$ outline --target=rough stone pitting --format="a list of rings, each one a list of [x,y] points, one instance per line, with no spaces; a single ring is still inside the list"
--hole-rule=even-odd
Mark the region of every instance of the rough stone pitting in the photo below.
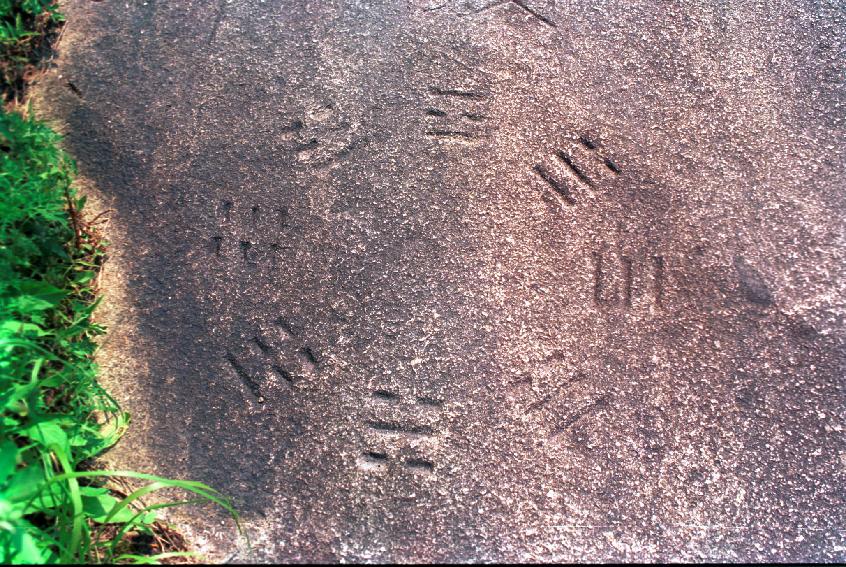
[[[106,381],[135,417],[134,428],[110,456],[116,466],[202,480],[235,497],[246,517],[259,561],[726,560],[846,560],[846,442],[843,432],[846,403],[846,255],[844,205],[844,10],[815,4],[722,5],[704,1],[671,8],[651,2],[438,1],[320,3],[188,0],[176,3],[69,3],[61,60],[42,90],[41,112],[68,124],[68,147],[114,213],[111,238],[117,259],[104,278],[122,290],[109,340],[101,355]],[[247,558],[221,517],[206,513],[175,518],[217,558]]]

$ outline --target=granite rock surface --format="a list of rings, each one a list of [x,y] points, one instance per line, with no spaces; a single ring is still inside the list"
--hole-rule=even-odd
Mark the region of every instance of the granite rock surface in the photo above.
[[[136,421],[124,441],[108,455],[116,466],[201,480],[236,498],[253,540],[251,552],[239,547],[230,522],[212,512],[179,516],[182,527],[212,558],[257,561],[846,560],[846,349],[846,158],[846,11],[839,2],[605,1],[498,0],[96,2],[72,0],[57,66],[41,81],[38,110],[66,127],[67,144],[101,209],[111,209],[112,258],[103,277],[108,293],[101,315],[112,330],[100,356],[105,381]]]

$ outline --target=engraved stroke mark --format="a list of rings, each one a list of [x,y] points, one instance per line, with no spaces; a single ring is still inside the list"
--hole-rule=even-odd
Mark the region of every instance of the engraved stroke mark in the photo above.
[[[573,403],[573,400],[580,399],[585,400],[584,396],[579,395],[574,391],[586,382],[588,377],[584,372],[577,371],[547,389],[547,392],[526,406],[525,415],[543,416],[543,423],[554,422],[553,426],[547,435],[547,441],[555,442],[569,431],[585,418],[602,410],[610,405],[611,395],[607,393],[601,394],[594,394],[587,397],[587,401]],[[512,383],[512,387],[531,387],[533,379],[529,377]],[[555,354],[546,361],[557,358]],[[578,407],[572,409],[573,404]]]
[[[757,270],[741,256],[735,256],[733,260],[733,266],[735,270],[741,295],[749,302],[758,306],[767,307],[771,306],[774,302],[772,293],[764,278],[761,273]]]
[[[369,418],[362,421],[366,445],[357,459],[357,466],[359,470],[371,472],[385,472],[394,467],[399,467],[411,472],[429,475],[434,474],[436,466],[433,460],[424,453],[428,442],[436,439],[440,431],[431,423],[439,414],[443,407],[443,401],[429,396],[405,397],[391,390],[380,389],[371,392],[369,405],[373,413],[385,414],[386,409],[390,417]]]
[[[551,441],[560,437],[566,433],[578,422],[587,415],[596,413],[601,409],[608,407],[610,404],[610,394],[604,394],[573,411],[565,417],[559,423],[551,432],[548,437]]]
[[[586,380],[586,375],[581,372],[577,372],[572,376],[565,380],[540,399],[530,404],[527,409],[527,413],[534,413],[545,408],[551,401],[559,396],[567,390],[571,386]]]
[[[288,227],[289,212],[286,207],[268,207],[257,204],[241,203],[225,200],[219,203],[216,212],[217,219],[216,234],[210,238],[210,251],[215,259],[230,263],[240,263],[248,265],[276,265],[283,249],[281,242],[281,232]]]
[[[533,165],[532,172],[544,182],[564,204],[572,206],[577,204],[581,199],[581,194],[591,189],[603,178],[607,175],[615,176],[621,173],[620,167],[600,149],[597,143],[586,136],[580,135],[577,143],[566,149],[557,148],[542,160]]]
[[[257,330],[242,348],[235,350],[227,350],[224,358],[246,389],[250,392],[257,403],[265,403],[268,387],[281,386],[290,389],[299,381],[315,373],[319,366],[318,360],[312,348],[299,338],[299,334],[293,328],[284,318],[278,318],[273,324]]]
[[[554,21],[545,16],[533,8],[524,0],[510,0],[511,3],[517,6],[525,12],[542,23],[553,28],[557,27]]]
[[[550,18],[546,16],[531,5],[534,4],[524,0],[495,0],[483,2],[480,7],[478,2],[463,2],[470,10],[466,12],[458,12],[463,16],[474,15],[504,6],[513,6],[529,16],[534,20],[542,24],[553,28],[557,27],[556,23]],[[438,10],[448,6],[449,2],[425,8],[423,10],[429,12]]]
[[[213,44],[216,39],[220,26],[226,15],[226,0],[219,0],[218,5],[207,43],[209,45]]]
[[[593,283],[592,296],[594,305],[602,309],[616,309],[629,310],[639,305],[654,308],[662,307],[665,284],[665,264],[664,257],[660,255],[648,255],[634,256],[603,251],[592,253],[591,260],[593,267]]]
[[[305,107],[301,117],[292,120],[278,130],[281,139],[287,142],[287,149],[292,152],[295,162],[311,167],[324,168],[346,158],[353,152],[368,145],[371,140],[366,136],[357,135],[357,122],[337,107],[336,103],[330,100],[315,101]]]
[[[428,137],[441,141],[448,141],[468,143],[476,143],[481,139],[486,137],[488,116],[484,112],[490,96],[487,92],[458,88],[444,88],[433,86],[427,90],[427,105],[424,110],[425,122],[424,134]]]

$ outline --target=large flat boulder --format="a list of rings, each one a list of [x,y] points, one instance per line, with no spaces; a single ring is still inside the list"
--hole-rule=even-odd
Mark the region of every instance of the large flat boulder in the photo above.
[[[246,0],[111,2],[67,1],[68,23],[57,66],[43,82],[39,111],[67,125],[67,144],[102,207],[114,209],[108,231],[113,257],[103,277],[108,296],[102,315],[112,330],[101,354],[105,381],[134,416],[134,427],[109,457],[117,466],[206,481],[236,499],[254,539],[251,555],[239,550],[232,528],[214,513],[182,517],[183,527],[216,558],[292,561],[687,560],[846,560],[846,445],[844,441],[846,304],[844,127],[846,12],[814,2],[724,3],[496,1],[323,2]]]

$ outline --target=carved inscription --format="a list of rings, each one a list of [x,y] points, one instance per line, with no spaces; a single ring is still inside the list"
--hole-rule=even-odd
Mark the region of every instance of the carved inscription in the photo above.
[[[583,193],[590,190],[602,179],[608,175],[615,176],[620,174],[620,168],[616,163],[602,152],[597,143],[585,136],[579,136],[577,142],[569,145],[568,149],[557,149],[543,160],[533,165],[532,172],[543,181],[559,198],[565,205],[576,205],[583,197]]]
[[[312,348],[303,341],[288,322],[280,318],[271,325],[257,329],[246,344],[239,349],[228,350],[223,357],[234,373],[250,393],[257,403],[264,403],[270,389],[291,389],[300,380],[318,371],[318,360]]]
[[[425,8],[424,11],[429,12],[440,10],[453,3],[460,16],[470,16],[496,9],[504,9],[508,7],[519,11],[528,16],[533,20],[552,28],[557,28],[556,23],[550,18],[541,13],[533,4],[537,3],[526,0],[465,0],[461,2],[443,2],[439,1]]]
[[[295,162],[306,166],[321,169],[333,167],[344,160],[352,153],[368,145],[370,141],[368,137],[359,135],[360,121],[342,110],[334,101],[327,99],[318,99],[306,104],[300,117],[292,118],[283,126],[277,129],[278,136],[292,154]]]
[[[648,255],[632,256],[604,251],[606,252],[594,252],[591,259],[593,267],[593,286],[592,293],[594,305],[603,309],[631,309],[638,306],[661,308],[664,293],[665,277],[665,259],[659,255]]]
[[[549,442],[558,442],[575,428],[586,418],[601,412],[611,404],[611,393],[585,392],[589,387],[586,373],[576,372],[567,377],[556,381],[545,388],[545,392],[530,395],[534,400],[526,406],[525,414],[529,416],[543,416],[543,422],[551,425],[548,429],[547,438]],[[524,390],[528,387],[532,393],[533,379],[531,375],[511,383],[512,387]],[[546,362],[553,362],[561,357],[554,353]]]
[[[424,396],[404,397],[397,393],[389,390],[376,390],[371,393],[369,406],[373,416],[363,421],[363,428],[365,447],[358,458],[357,465],[360,470],[384,472],[396,467],[419,474],[430,475],[435,472],[435,464],[427,454],[440,433],[434,423],[443,408],[443,402],[435,398]]]
[[[209,249],[215,258],[222,261],[243,263],[249,265],[266,265],[275,266],[280,257],[283,247],[281,241],[281,231],[287,227],[289,214],[286,207],[268,207],[256,204],[242,204],[231,201],[221,201],[216,211],[217,223],[217,233],[210,238]]]
[[[424,134],[428,137],[441,141],[454,141],[466,143],[476,143],[486,135],[488,118],[485,112],[486,104],[489,98],[489,94],[480,91],[456,88],[450,88],[430,87],[428,91],[428,106],[424,109],[425,121],[425,129]]]

